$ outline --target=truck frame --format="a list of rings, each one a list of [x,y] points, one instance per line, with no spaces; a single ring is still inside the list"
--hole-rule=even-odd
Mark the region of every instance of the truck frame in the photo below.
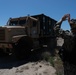
[[[50,35],[44,35],[42,30],[40,28],[40,22],[39,18],[35,18],[31,16],[26,16],[24,17],[14,18],[10,18],[5,26],[0,27],[0,52],[2,52],[8,54],[9,54],[9,55],[14,53],[15,54],[17,58],[23,58],[29,56],[27,55],[31,53],[31,51],[33,51],[39,48],[44,47],[48,47],[48,44],[50,40]]]

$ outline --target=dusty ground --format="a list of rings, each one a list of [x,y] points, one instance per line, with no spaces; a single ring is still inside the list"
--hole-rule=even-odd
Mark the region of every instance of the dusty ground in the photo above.
[[[12,56],[6,57],[1,57],[0,55],[0,75],[64,75],[63,72],[63,67],[62,62],[57,54],[55,58],[54,56],[54,60],[53,60],[51,65],[50,63],[43,61],[36,61],[32,60],[34,61],[19,60],[15,59],[16,58]],[[36,58],[35,55],[34,58]],[[60,42],[61,44],[61,41]]]
[[[57,75],[55,74],[56,72],[55,68],[53,68],[50,64],[50,63],[43,61],[31,61],[33,62],[29,61],[28,62],[24,60],[17,60],[13,57],[12,56],[8,57],[0,57],[0,75]]]

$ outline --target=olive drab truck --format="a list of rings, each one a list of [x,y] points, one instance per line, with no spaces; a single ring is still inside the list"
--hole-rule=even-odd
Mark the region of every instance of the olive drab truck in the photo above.
[[[0,29],[0,53],[4,53],[9,54],[9,55],[14,53],[16,56],[16,57],[21,58],[21,57],[25,57],[29,54],[32,53],[30,52],[38,48],[45,46],[44,42],[45,43],[47,43],[43,41],[47,41],[49,36],[45,36],[44,37],[43,32],[44,31],[40,30],[40,20],[37,18],[35,18],[31,16],[26,16],[24,17],[14,18],[10,18],[5,26],[1,26]]]

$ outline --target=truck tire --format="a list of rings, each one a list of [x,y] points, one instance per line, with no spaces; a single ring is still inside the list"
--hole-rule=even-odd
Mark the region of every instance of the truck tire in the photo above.
[[[20,38],[15,44],[14,50],[15,56],[18,58],[16,59],[21,59],[28,58],[30,56],[31,50],[33,46],[33,42],[31,38],[27,36]]]

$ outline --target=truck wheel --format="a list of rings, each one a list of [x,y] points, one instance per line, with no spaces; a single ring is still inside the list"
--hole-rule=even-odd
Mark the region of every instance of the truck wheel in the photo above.
[[[25,37],[23,37],[19,40],[18,41],[15,45],[15,49],[14,50],[15,56],[19,59],[21,59],[28,58],[31,52],[31,50],[33,46],[33,42],[31,38],[27,36]]]

